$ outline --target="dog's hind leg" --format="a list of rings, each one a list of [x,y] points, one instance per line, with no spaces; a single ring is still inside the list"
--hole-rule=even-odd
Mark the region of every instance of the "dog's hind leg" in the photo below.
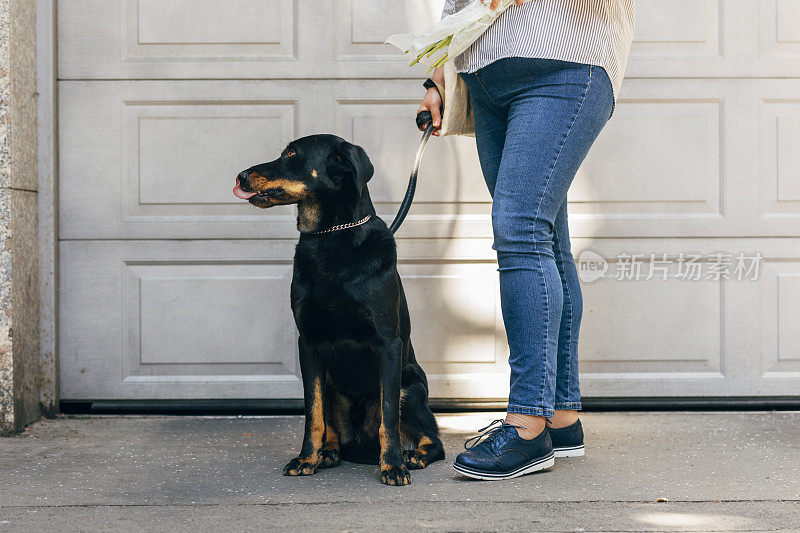
[[[404,460],[408,468],[413,469],[424,468],[433,462],[444,459],[445,455],[443,445],[439,437],[439,429],[435,418],[428,405],[427,390],[422,382],[417,382],[403,389],[401,408],[401,419],[404,436],[413,443],[415,449],[403,451]]]
[[[307,345],[302,336],[299,341],[299,356],[304,390],[305,424],[304,438],[300,454],[289,462],[284,468],[283,473],[290,476],[311,475],[315,473],[321,462],[321,450],[325,433],[325,419],[324,415],[325,405],[325,386],[322,362],[314,349]]]
[[[426,435],[422,435],[415,450],[405,450],[403,453],[406,464],[409,469],[421,469],[436,461],[445,459],[445,455],[443,445],[439,437],[437,436],[430,437]]]

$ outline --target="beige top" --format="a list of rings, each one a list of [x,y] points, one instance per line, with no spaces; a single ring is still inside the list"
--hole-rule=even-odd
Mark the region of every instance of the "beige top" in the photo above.
[[[615,101],[619,93],[624,75],[634,30],[634,0],[529,0],[521,6],[512,6],[502,13],[478,40],[454,60],[456,71],[471,73],[499,59],[507,57],[521,57],[554,59],[601,66],[605,69],[612,83]],[[469,4],[471,0],[445,0],[443,16],[454,13]]]

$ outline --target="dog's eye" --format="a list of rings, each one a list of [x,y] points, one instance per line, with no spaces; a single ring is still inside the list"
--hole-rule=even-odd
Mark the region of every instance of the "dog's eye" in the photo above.
[[[284,155],[287,159],[296,155],[296,153],[295,151],[291,149],[287,149]]]

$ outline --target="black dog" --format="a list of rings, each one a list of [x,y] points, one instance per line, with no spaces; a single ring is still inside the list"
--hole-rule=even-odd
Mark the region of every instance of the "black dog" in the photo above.
[[[380,464],[381,483],[404,486],[410,482],[408,468],[422,468],[445,457],[438,426],[428,404],[427,378],[415,359],[410,339],[410,320],[402,284],[396,268],[396,243],[385,223],[376,216],[366,184],[373,174],[373,167],[364,150],[333,135],[314,135],[291,142],[277,160],[247,169],[238,175],[234,194],[260,208],[298,203],[298,228],[301,233],[295,256],[290,302],[299,332],[299,353],[304,389],[306,423],[301,453],[284,467],[284,475],[313,475],[318,468],[337,466],[341,458],[355,462]]]

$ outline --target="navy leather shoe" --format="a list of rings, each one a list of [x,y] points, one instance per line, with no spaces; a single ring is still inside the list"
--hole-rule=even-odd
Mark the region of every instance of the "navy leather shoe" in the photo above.
[[[478,435],[468,440],[465,444],[466,451],[458,455],[454,464],[455,470],[469,477],[485,480],[510,479],[554,466],[554,452],[549,432],[546,427],[538,436],[532,439],[522,439],[517,432],[518,426],[508,424],[503,420],[495,420],[492,424],[480,430]]]
[[[577,422],[562,428],[549,428],[554,451],[555,457],[559,458],[568,457],[577,457],[584,456],[585,451],[584,440],[584,436],[580,420],[575,421]]]

